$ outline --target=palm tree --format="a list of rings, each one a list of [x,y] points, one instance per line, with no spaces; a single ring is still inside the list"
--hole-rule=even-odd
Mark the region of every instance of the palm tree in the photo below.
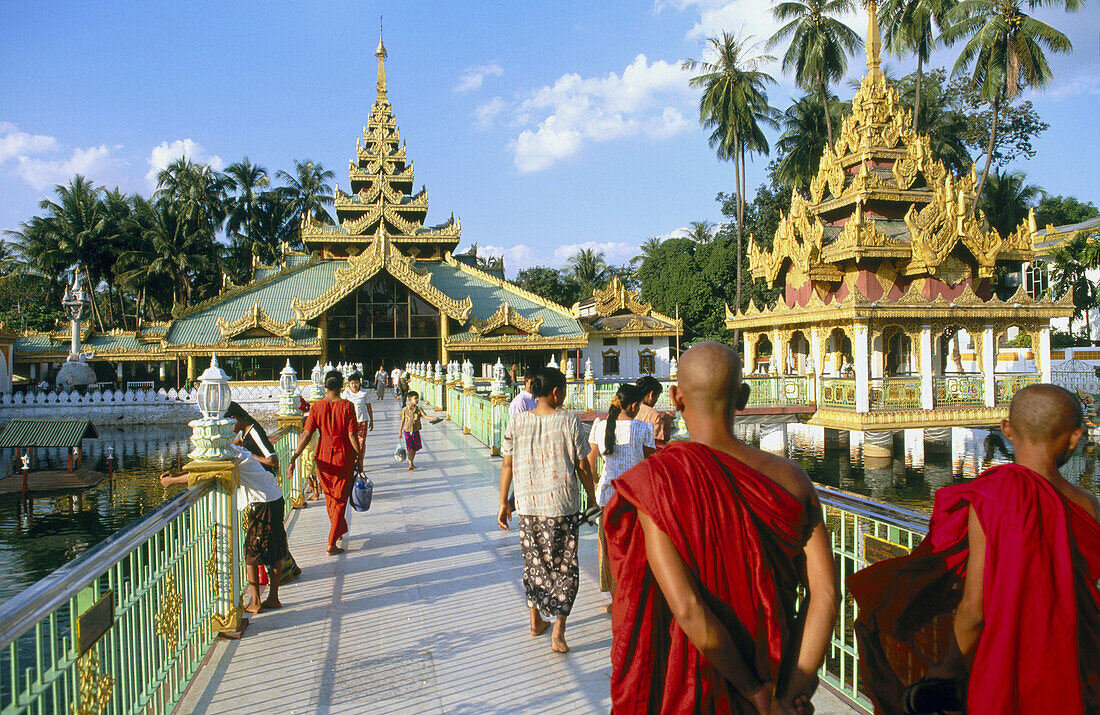
[[[641,262],[654,255],[661,245],[661,239],[657,237],[649,237],[644,241],[640,247],[640,254],[630,259],[629,264],[636,265]]]
[[[741,303],[741,271],[745,194],[745,153],[769,153],[769,146],[761,125],[776,127],[778,112],[769,105],[766,87],[776,79],[756,68],[763,62],[775,59],[767,55],[746,56],[751,50],[747,38],[740,39],[725,31],[721,38],[711,37],[704,42],[716,56],[714,62],[689,60],[682,64],[684,70],[701,72],[690,80],[690,86],[704,89],[700,101],[700,123],[713,129],[709,142],[721,159],[732,159],[734,163],[737,229],[737,261],[736,302],[739,311]]]
[[[1024,87],[1045,87],[1053,76],[1044,49],[1054,52],[1068,53],[1073,49],[1070,40],[1059,31],[1022,11],[1024,0],[962,0],[948,15],[949,26],[944,30],[943,38],[949,43],[969,37],[952,71],[957,75],[969,73],[984,100],[990,103],[992,110],[992,121],[985,163],[976,193],[980,198],[989,173],[997,133],[999,112],[1003,103],[1012,101]],[[1076,9],[1078,0],[1065,0],[1066,9]],[[1027,0],[1029,7],[1035,7],[1039,2]],[[976,210],[976,201],[970,211]]]
[[[808,93],[793,103],[781,116],[780,125],[783,131],[777,141],[776,148],[781,157],[776,167],[777,177],[780,183],[797,188],[802,193],[807,192],[810,182],[817,173],[819,164],[827,144],[827,121],[820,98],[814,93]],[[849,103],[838,101],[835,95],[829,94],[830,121],[839,122],[850,110]]]
[[[708,243],[714,239],[716,226],[711,222],[707,220],[701,221],[694,221],[690,223],[689,228],[684,230],[686,236],[697,243],[704,244]]]
[[[915,90],[915,99],[913,105],[913,129],[919,132],[920,122],[923,69],[935,47],[935,33],[937,29],[941,32],[947,25],[947,15],[955,6],[957,0],[884,0],[880,10],[880,22],[883,26],[885,46],[891,53],[902,59],[913,53],[917,59]]]
[[[1043,195],[1042,189],[1036,185],[1026,183],[1026,174],[1022,172],[1014,172],[994,170],[989,176],[980,199],[979,204],[991,226],[1004,237],[1015,230],[1028,216],[1029,211]]]
[[[64,286],[64,274],[68,267],[65,257],[55,250],[56,246],[49,229],[47,220],[43,217],[36,216],[21,224],[18,229],[5,231],[14,241],[21,265],[31,273],[42,277],[47,281],[50,304],[59,304]]]
[[[589,293],[600,286],[607,275],[608,269],[604,252],[590,248],[586,248],[579,251],[569,259],[569,265],[572,270],[572,277],[582,288],[585,293]]]
[[[1053,252],[1052,283],[1059,296],[1072,290],[1074,311],[1069,324],[1069,332],[1072,333],[1072,319],[1084,317],[1086,335],[1091,342],[1091,327],[1089,317],[1092,308],[1097,306],[1100,295],[1095,284],[1086,275],[1090,258],[1096,258],[1095,242],[1080,234]]]
[[[848,56],[861,44],[858,34],[835,17],[855,10],[851,0],[784,0],[772,8],[773,16],[780,22],[788,22],[769,39],[768,48],[774,47],[789,36],[790,43],[783,59],[782,67],[785,72],[794,71],[796,84],[809,91],[817,91],[823,106],[828,106],[828,86],[842,78],[846,70]],[[828,146],[833,146],[833,135],[831,113],[827,112],[825,116]]]
[[[296,218],[296,227],[307,213],[317,220],[332,223],[332,218],[323,206],[333,205],[332,186],[329,182],[335,178],[335,173],[312,161],[295,161],[295,171],[294,176],[283,170],[278,171],[276,176],[287,184],[279,189],[290,201],[292,215]]]
[[[232,182],[232,188],[236,194],[231,200],[227,219],[227,231],[231,236],[242,235],[248,239],[250,243],[256,239],[256,230],[257,216],[263,191],[270,183],[266,169],[250,162],[245,156],[242,161],[230,165],[225,172]]]
[[[234,184],[232,179],[204,164],[195,164],[183,156],[158,173],[158,189],[154,194],[154,198],[167,198],[176,204],[179,217],[191,224],[193,230],[213,238],[228,215],[228,193]]]

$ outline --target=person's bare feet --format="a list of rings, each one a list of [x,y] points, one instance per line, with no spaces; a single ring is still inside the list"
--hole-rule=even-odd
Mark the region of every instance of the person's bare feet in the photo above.
[[[250,603],[244,607],[244,611],[254,614],[258,614],[263,611],[262,604],[255,601],[250,601]]]
[[[532,621],[530,632],[531,636],[536,637],[540,636],[550,628],[551,623],[540,618],[536,621]]]
[[[560,653],[568,653],[570,649],[565,640],[564,636],[552,635],[551,641],[552,645],[552,651]]]
[[[611,613],[611,603],[608,603],[603,606],[601,610],[605,613]]]
[[[262,607],[266,609],[272,609],[272,610],[281,608],[281,602],[277,599],[272,599],[270,596],[261,603]]]
[[[407,469],[407,471],[413,471],[417,468],[415,466],[411,465],[409,465]]]
[[[346,550],[337,546],[330,546],[326,553],[329,555],[337,555],[344,552]]]

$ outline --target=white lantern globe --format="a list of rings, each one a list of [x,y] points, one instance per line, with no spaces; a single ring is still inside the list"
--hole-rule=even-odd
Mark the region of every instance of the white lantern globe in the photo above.
[[[229,386],[229,377],[218,364],[216,354],[212,353],[210,366],[203,372],[199,379],[199,385],[196,399],[201,413],[206,420],[217,420],[223,417],[231,401],[231,394]]]
[[[325,373],[319,361],[318,361],[313,369],[311,373],[311,380],[315,386],[323,387]]]
[[[297,373],[291,365],[288,359],[285,367],[281,370],[279,380],[280,386],[284,394],[289,395],[296,393],[298,385],[298,380]]]

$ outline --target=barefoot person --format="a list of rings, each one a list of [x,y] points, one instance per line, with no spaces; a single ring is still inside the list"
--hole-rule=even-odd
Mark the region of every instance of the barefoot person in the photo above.
[[[601,507],[605,506],[614,493],[613,480],[656,451],[652,426],[636,418],[642,398],[642,390],[635,385],[623,382],[611,402],[607,419],[596,419],[589,436],[590,449],[588,459],[591,472],[596,474],[599,459],[603,458],[603,466],[596,489],[596,503]],[[613,591],[613,580],[607,555],[606,535],[601,527],[598,554],[598,561],[601,592]],[[611,611],[608,605],[604,612]]]
[[[865,683],[882,711],[900,711],[902,689],[925,675],[954,680],[966,713],[1100,713],[1100,597],[1096,585],[1100,572],[1100,508],[1094,495],[1069,483],[1059,471],[1085,435],[1080,404],[1072,394],[1054,385],[1031,385],[1015,394],[1001,429],[1014,446],[1016,463],[994,467],[970,482],[938,489],[927,536],[911,554],[875,564],[849,577],[848,584],[860,607],[856,626]]]
[[[345,512],[353,484],[351,477],[355,464],[360,460],[361,450],[357,434],[358,430],[353,405],[339,396],[343,386],[343,375],[337,370],[331,370],[325,376],[325,397],[312,404],[295,452],[291,457],[287,470],[288,478],[292,475],[295,464],[316,430],[319,434],[315,454],[316,466],[325,498],[330,524],[327,554],[334,555],[344,552],[336,543],[348,530]]]
[[[533,374],[532,389],[538,401],[536,408],[513,416],[503,436],[498,526],[507,531],[513,510],[508,500],[510,487],[515,486],[515,507],[524,562],[523,578],[530,618],[530,631],[533,636],[542,635],[550,625],[541,614],[553,617],[552,649],[563,654],[569,650],[565,637],[566,622],[579,588],[579,499],[578,476],[591,503],[595,501],[593,481],[586,457],[588,449],[579,420],[572,414],[557,409],[564,401],[567,390],[564,375],[556,368],[540,368]]]
[[[671,419],[668,414],[657,411],[655,406],[663,391],[663,384],[651,375],[647,375],[638,379],[636,386],[642,391],[642,397],[636,418],[650,425],[656,442],[663,444],[667,441],[670,430]]]
[[[264,609],[279,609],[280,564],[289,553],[284,521],[284,497],[274,477],[250,452],[234,444],[239,484],[236,495],[238,508],[248,511],[248,525],[244,542],[245,571],[249,584],[250,600],[244,610],[250,613],[259,613]],[[189,472],[169,472],[162,473],[160,480],[162,484],[189,483]],[[269,596],[261,602],[258,568],[261,564],[267,569],[269,584]]]
[[[406,449],[409,472],[415,470],[414,460],[416,453],[422,449],[422,443],[420,432],[422,425],[422,419],[427,416],[423,409],[419,405],[419,394],[415,391],[408,391],[406,406],[402,408],[399,429],[399,438],[403,440]]]
[[[385,396],[385,390],[387,383],[387,374],[383,365],[380,364],[378,370],[375,374],[374,379],[378,402],[382,402]]]
[[[671,388],[671,399],[687,423],[693,442],[675,442],[614,480],[615,493],[603,511],[615,589],[612,609],[611,692],[614,712],[793,712],[800,707],[806,713],[832,632],[836,609],[834,565],[815,490],[803,469],[793,462],[747,446],[733,435],[734,415],[747,401],[748,388],[742,385],[740,357],[726,346],[708,341],[686,351],[680,364],[678,385]],[[796,613],[797,590],[806,590]]]
[[[358,428],[357,435],[359,440],[361,457],[365,452],[365,442],[368,431],[373,430],[374,422],[373,409],[367,391],[361,389],[362,381],[362,375],[356,370],[348,376],[348,383],[341,396],[354,406]]]

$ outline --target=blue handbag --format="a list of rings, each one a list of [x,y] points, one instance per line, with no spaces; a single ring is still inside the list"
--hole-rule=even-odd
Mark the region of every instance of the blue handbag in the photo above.
[[[361,474],[357,479],[352,491],[350,502],[353,509],[358,512],[365,512],[369,510],[372,500],[374,485],[372,479]]]

